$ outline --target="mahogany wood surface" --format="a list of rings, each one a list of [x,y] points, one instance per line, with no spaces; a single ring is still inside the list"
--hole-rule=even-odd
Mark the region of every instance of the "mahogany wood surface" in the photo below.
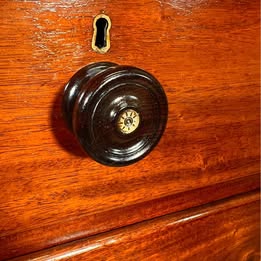
[[[260,241],[259,237],[260,217],[259,213],[260,211],[259,190],[248,194],[242,195],[226,200],[176,213],[159,218],[126,227],[61,246],[20,258],[15,260],[104,260],[185,260],[242,261],[260,261]]]
[[[191,0],[187,1],[161,0],[156,1],[122,0],[69,1],[51,0],[21,1],[15,0],[2,0],[0,7],[0,158],[0,259],[16,256],[74,240],[93,234],[208,202],[258,187],[259,159],[260,152],[259,143],[260,132],[259,123],[259,1],[255,0]],[[169,100],[169,116],[166,130],[159,144],[145,159],[131,166],[120,168],[102,166],[85,155],[65,125],[61,116],[61,95],[65,84],[76,71],[87,63],[107,61],[140,67],[151,73],[161,82]],[[91,48],[93,18],[102,11],[111,18],[111,49],[104,55],[93,52]],[[154,213],[158,200],[162,203]],[[230,182],[231,189],[224,182]]]
[[[254,175],[247,178],[242,178],[228,182],[215,185],[160,198],[149,201],[98,213],[94,215],[79,215],[65,221],[63,220],[54,224],[49,224],[38,228],[34,228],[2,238],[0,246],[2,258],[27,253],[62,243],[71,241],[75,239],[97,234],[106,231],[160,216],[163,215],[208,203],[214,200],[225,198],[232,195],[254,190],[259,187],[259,175]]]

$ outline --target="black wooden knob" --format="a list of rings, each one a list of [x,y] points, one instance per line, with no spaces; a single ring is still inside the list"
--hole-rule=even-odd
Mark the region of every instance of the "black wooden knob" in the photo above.
[[[86,152],[95,160],[105,165],[116,166],[123,166],[131,164],[145,157],[153,148],[158,142],[164,131],[166,125],[168,112],[167,99],[163,89],[158,81],[150,74],[141,69],[129,66],[123,66],[107,62],[101,62],[92,64],[82,68],[70,79],[65,88],[62,107],[64,118],[68,126],[73,132]]]

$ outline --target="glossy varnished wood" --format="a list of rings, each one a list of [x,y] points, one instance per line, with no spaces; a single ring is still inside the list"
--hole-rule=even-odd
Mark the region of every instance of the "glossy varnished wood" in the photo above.
[[[1,168],[0,187],[0,254],[2,258],[11,257],[70,241],[95,233],[154,217],[153,212],[129,210],[121,221],[115,213],[130,206],[172,196],[186,201],[194,193],[187,197],[186,191],[196,191],[200,204],[208,201],[207,194],[200,193],[202,187],[211,186],[217,198],[259,186],[258,178],[253,179],[259,170],[259,0],[234,1],[230,0],[220,1],[135,1],[101,1],[58,1],[53,0],[25,1],[3,0],[0,5],[0,33],[0,78],[1,82],[0,103],[0,142]],[[140,67],[153,74],[162,84],[169,100],[169,121],[162,140],[149,156],[134,165],[120,169],[104,167],[89,158],[84,158],[83,153],[64,124],[61,115],[61,98],[64,85],[77,70],[90,62],[98,62],[103,60]],[[94,53],[91,48],[93,18],[103,10],[112,20],[110,51],[105,55]],[[229,191],[224,183],[246,177]],[[223,183],[220,195],[215,189],[214,184]],[[166,213],[162,207],[156,216]],[[178,209],[173,199],[171,209]],[[127,217],[129,213],[133,214],[130,222]],[[98,221],[106,212],[106,219]],[[253,182],[251,186],[247,183],[249,178]]]
[[[18,259],[19,260],[206,260],[221,261],[225,260],[230,261],[244,261],[249,260],[256,261],[260,260],[260,242],[259,237],[260,217],[259,213],[260,209],[259,190],[252,193],[241,195],[231,199],[177,213],[106,233],[54,248]]]
[[[66,122],[85,151],[91,158],[104,165],[116,167],[121,167],[129,165],[139,161],[149,154],[158,143],[166,127],[168,112],[168,105],[166,96],[162,87],[158,81],[150,74],[141,69],[131,66],[118,65],[104,62],[93,63],[82,68],[74,75],[66,85],[63,95],[63,115]],[[125,124],[127,119],[131,124]]]
[[[69,220],[62,220],[59,222],[29,229],[13,235],[12,234],[1,239],[1,253],[2,257],[10,256],[15,253],[16,255],[44,248],[64,242],[68,242],[78,238],[82,238],[88,236],[93,235],[117,228],[164,215],[174,212],[197,206],[234,195],[249,191],[256,190],[259,186],[259,175],[254,175],[247,178],[243,178],[220,184],[181,193],[127,206],[89,215],[78,215],[73,217]]]

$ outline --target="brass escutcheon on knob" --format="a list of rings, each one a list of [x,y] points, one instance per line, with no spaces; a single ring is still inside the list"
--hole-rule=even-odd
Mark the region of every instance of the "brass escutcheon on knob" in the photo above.
[[[129,134],[133,132],[138,128],[140,121],[140,117],[138,112],[133,109],[125,109],[118,117],[117,123],[118,129],[119,131],[125,134]]]

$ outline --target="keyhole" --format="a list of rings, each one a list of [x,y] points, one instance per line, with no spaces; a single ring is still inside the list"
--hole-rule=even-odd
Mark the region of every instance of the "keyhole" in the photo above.
[[[93,23],[94,31],[92,42],[92,47],[94,51],[101,53],[105,53],[109,50],[110,46],[110,38],[109,31],[111,26],[111,22],[109,17],[103,14],[96,16]]]
[[[97,31],[95,45],[99,48],[101,48],[106,47],[107,43],[106,42],[106,34],[108,26],[108,23],[106,19],[104,18],[100,18],[96,21],[96,25]]]

